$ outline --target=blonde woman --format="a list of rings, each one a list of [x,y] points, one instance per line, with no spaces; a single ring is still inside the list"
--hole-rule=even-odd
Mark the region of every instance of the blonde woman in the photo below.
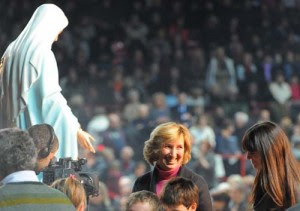
[[[59,190],[67,195],[75,207],[77,211],[84,211],[87,205],[86,198],[86,194],[83,186],[80,182],[80,181],[76,179],[74,175],[70,175],[69,177],[61,179],[56,180],[52,183],[51,187],[55,188],[55,189]]]
[[[164,185],[171,179],[178,176],[191,180],[199,187],[199,202],[197,210],[208,211],[212,210],[212,204],[208,189],[208,186],[204,179],[185,166],[191,158],[191,136],[189,130],[184,125],[173,122],[168,122],[159,125],[154,129],[150,135],[150,139],[145,142],[144,151],[144,157],[147,162],[154,167],[154,169],[140,177],[136,179],[133,189],[133,193],[142,190],[147,190],[155,193],[159,196]]]

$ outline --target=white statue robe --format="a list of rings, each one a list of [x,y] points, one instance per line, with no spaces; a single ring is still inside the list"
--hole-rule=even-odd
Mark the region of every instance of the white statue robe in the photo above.
[[[0,69],[0,128],[11,127],[17,126],[22,129],[26,129],[31,126],[36,124],[45,123],[50,124],[54,129],[59,141],[59,150],[57,154],[57,158],[66,157],[71,157],[76,160],[78,156],[77,133],[80,126],[77,119],[73,114],[61,92],[59,84],[57,63],[54,55],[51,49],[52,44],[60,32],[68,25],[68,21],[62,10],[53,4],[44,4],[37,8],[27,25],[15,41],[12,42],[6,50],[2,58],[3,63]]]

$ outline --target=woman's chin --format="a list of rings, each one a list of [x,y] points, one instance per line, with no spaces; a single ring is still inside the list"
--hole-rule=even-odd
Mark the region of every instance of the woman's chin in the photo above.
[[[171,170],[176,168],[180,165],[177,163],[175,164],[165,164],[165,169],[167,170]]]

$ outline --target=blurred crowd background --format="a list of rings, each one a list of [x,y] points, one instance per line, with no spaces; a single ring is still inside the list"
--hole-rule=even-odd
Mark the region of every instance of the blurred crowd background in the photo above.
[[[188,126],[193,136],[193,156],[188,165],[197,173],[201,174],[207,181],[213,198],[215,208],[224,206],[230,209],[231,205],[239,201],[247,206],[248,194],[251,189],[255,172],[246,159],[241,147],[241,141],[245,130],[258,121],[270,120],[280,124],[289,137],[296,157],[300,160],[300,24],[300,0],[246,0],[240,1],[224,0],[90,0],[54,1],[2,0],[0,4],[0,54],[2,55],[8,44],[16,38],[30,18],[37,6],[45,2],[55,3],[62,8],[69,20],[69,25],[61,35],[59,41],[52,46],[58,63],[62,92],[82,126],[95,137],[96,154],[91,154],[82,150],[81,156],[89,159],[85,170],[96,172],[101,180],[101,196],[91,199],[90,210],[98,210],[101,206],[108,210],[117,210],[124,205],[135,179],[149,169],[143,158],[143,144],[148,138],[152,129],[160,123],[168,121],[180,122]]]

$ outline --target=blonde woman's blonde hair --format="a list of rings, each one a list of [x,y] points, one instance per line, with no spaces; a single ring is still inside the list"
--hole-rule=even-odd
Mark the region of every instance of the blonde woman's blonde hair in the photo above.
[[[159,125],[151,132],[150,137],[145,143],[143,152],[145,160],[150,164],[153,165],[158,159],[161,152],[161,149],[164,144],[174,141],[178,139],[182,136],[184,140],[184,150],[183,163],[181,164],[186,164],[191,158],[191,136],[189,131],[187,127],[182,124],[180,124],[173,122],[168,122]]]
[[[69,176],[71,177],[59,179],[54,181],[50,186],[66,194],[75,207],[77,209],[83,202],[85,208],[87,204],[86,199],[86,194],[83,185],[80,183],[81,182],[72,176]]]

